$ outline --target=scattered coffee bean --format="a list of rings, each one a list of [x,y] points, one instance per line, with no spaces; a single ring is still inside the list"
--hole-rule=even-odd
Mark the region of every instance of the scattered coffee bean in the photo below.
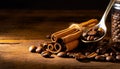
[[[56,55],[59,57],[67,57],[67,53],[65,52],[60,52]]]
[[[120,52],[116,52],[116,55],[120,55]]]
[[[95,60],[100,61],[105,61],[106,57],[105,59],[105,56],[101,55],[97,55],[96,57],[95,55]]]
[[[120,55],[118,55],[117,54],[116,59],[120,61]]]
[[[51,38],[51,35],[46,35],[46,38],[49,39]]]
[[[52,54],[48,51],[44,51],[41,53],[41,57],[42,56],[46,58],[49,58],[51,55]]]
[[[70,58],[74,58],[75,56],[75,54],[70,52],[67,52],[67,56]]]
[[[85,56],[87,56],[91,53],[89,52],[87,52],[86,51]]]
[[[41,46],[38,46],[36,50],[36,53],[41,53],[43,50]]]
[[[98,55],[96,52],[94,52],[90,53],[87,57],[88,58],[93,58]]]
[[[112,53],[111,51],[110,56],[116,56],[116,55],[113,51]]]
[[[78,60],[82,60],[88,58],[86,56],[80,53],[76,53],[75,55],[75,59]]]
[[[37,52],[35,51],[37,47],[33,45],[29,47],[29,51],[32,52]]]
[[[112,61],[113,59],[113,57],[111,56],[107,56],[106,59],[106,61]]]
[[[104,55],[105,57],[109,56],[109,53],[105,53]],[[112,55],[111,54],[111,56],[112,56]]]

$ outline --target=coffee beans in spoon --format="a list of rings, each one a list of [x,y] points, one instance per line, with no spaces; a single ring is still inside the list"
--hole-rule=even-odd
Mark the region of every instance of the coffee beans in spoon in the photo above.
[[[92,28],[85,32],[83,32],[82,38],[83,36],[83,40],[90,41],[96,40],[103,36],[104,34],[104,30],[102,28],[96,27],[94,28]]]

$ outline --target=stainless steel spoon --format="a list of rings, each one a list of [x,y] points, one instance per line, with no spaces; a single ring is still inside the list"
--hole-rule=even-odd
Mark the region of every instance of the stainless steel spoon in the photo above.
[[[109,12],[115,1],[116,0],[110,0],[110,1],[102,17],[100,21],[95,27],[97,26],[98,27],[103,29],[104,31],[104,35],[101,37],[95,40],[90,41],[82,39],[83,42],[86,43],[96,42],[101,40],[106,34],[107,32],[107,28],[105,24],[106,19]]]

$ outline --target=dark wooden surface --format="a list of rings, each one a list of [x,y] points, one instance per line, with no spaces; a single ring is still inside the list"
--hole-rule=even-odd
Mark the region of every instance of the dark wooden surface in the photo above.
[[[1,34],[0,35],[0,39],[39,39],[43,38],[48,34],[50,34],[59,30],[64,29],[70,26],[72,23],[77,22],[81,22],[86,21],[92,18],[96,18],[100,19],[100,15],[101,17],[103,12],[98,10],[0,10],[0,30]],[[99,16],[98,14],[99,12]]]
[[[0,30],[0,69],[119,69],[120,65],[119,63],[105,62],[97,62],[93,61],[87,62],[80,62],[76,60],[73,58],[60,58],[54,55],[53,54],[53,58],[44,58],[40,56],[42,55],[35,53],[31,53],[28,51],[28,47],[32,45],[40,46],[39,45],[40,43],[46,41],[45,36],[59,30],[66,28],[74,22],[80,22],[88,20],[92,18],[96,18],[100,19],[100,16],[101,18],[103,12],[102,11],[90,10],[80,10],[76,11],[68,10],[61,11],[57,10],[48,11],[38,10],[0,10],[0,25],[1,23]],[[108,26],[110,26],[109,23]],[[109,32],[110,34],[110,29]]]
[[[38,46],[42,41],[43,43],[43,40],[2,40],[4,41],[0,41],[0,43],[4,43],[5,44],[0,44],[0,69],[119,69],[120,65],[119,63],[105,62],[95,62],[97,61],[82,62],[78,61],[73,58],[62,58],[55,56],[57,55],[52,55],[53,58],[45,58],[40,55],[41,54],[35,53],[30,53],[28,50],[28,49],[30,45],[34,45]]]

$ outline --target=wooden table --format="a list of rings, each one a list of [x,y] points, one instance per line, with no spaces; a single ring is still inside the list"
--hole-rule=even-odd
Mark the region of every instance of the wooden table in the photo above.
[[[72,10],[55,10],[51,11],[45,10],[44,11],[38,10],[0,10],[0,24],[1,22],[0,33],[0,69],[119,69],[120,65],[119,63],[103,62],[97,62],[93,61],[87,62],[80,62],[78,61],[73,58],[62,58],[58,57],[55,55],[53,55],[53,58],[45,58],[43,57],[39,54],[35,53],[31,53],[28,51],[28,47],[32,45],[34,45],[39,46],[41,42],[43,42],[46,40],[45,37],[48,34],[50,34],[56,31],[66,28],[71,24],[74,22],[80,22],[93,18],[97,18],[99,19],[102,13],[101,11],[91,10],[88,14],[88,9],[87,11],[81,10],[74,11]],[[98,12],[100,13],[98,16]],[[109,31],[110,33],[110,30]]]
[[[41,40],[3,40],[1,41],[0,42],[0,69],[119,69],[120,65],[119,63],[105,62],[97,62],[93,61],[87,62],[82,62],[78,61],[73,58],[62,58],[55,56],[57,55],[53,55],[52,54],[53,58],[45,58],[40,55],[41,54],[36,53],[32,53],[28,51],[28,47],[31,45],[34,45],[39,46],[40,43],[45,41]]]

